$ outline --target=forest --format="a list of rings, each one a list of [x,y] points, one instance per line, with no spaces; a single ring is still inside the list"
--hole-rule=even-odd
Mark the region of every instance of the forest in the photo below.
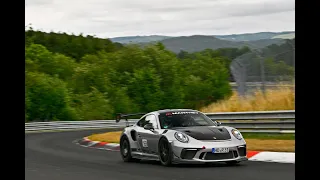
[[[160,43],[143,47],[134,44],[126,45],[114,43],[108,39],[103,39],[91,36],[73,35],[52,32],[48,33],[30,29],[25,31],[25,122],[37,121],[114,119],[117,113],[124,113],[147,112],[160,109],[179,108],[186,108],[199,109],[211,103],[230,97],[233,93],[230,84],[232,77],[229,68],[232,59],[251,51],[248,47],[236,48],[209,49],[196,53],[181,52],[177,54],[166,49],[164,45]],[[281,68],[288,69],[293,68],[284,61],[270,59],[266,59],[268,68]]]

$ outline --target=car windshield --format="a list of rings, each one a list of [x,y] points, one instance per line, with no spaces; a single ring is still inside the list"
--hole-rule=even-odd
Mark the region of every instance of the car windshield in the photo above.
[[[159,115],[160,125],[162,129],[168,129],[178,127],[183,127],[202,126],[216,126],[216,123],[210,119],[210,118],[203,114],[199,112],[193,111],[178,111],[176,112],[168,112],[162,113]]]

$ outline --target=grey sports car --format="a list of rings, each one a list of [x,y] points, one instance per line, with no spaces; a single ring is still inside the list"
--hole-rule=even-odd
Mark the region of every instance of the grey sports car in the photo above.
[[[191,162],[225,162],[228,164],[236,164],[242,161],[248,160],[246,156],[246,143],[241,134],[238,130],[232,127],[222,126],[220,122],[211,119],[203,113],[190,109],[171,109],[167,110],[161,110],[148,113],[128,114],[119,114],[116,119],[117,123],[123,118],[127,119],[129,116],[143,115],[134,125],[126,127],[123,131],[120,138],[120,150],[122,158],[126,162],[144,159],[147,160],[156,160],[160,161],[162,165],[168,166],[174,163]]]

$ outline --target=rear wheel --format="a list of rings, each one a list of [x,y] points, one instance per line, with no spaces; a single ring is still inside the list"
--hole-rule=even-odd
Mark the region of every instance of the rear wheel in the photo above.
[[[131,155],[130,145],[129,141],[127,137],[123,137],[122,139],[121,137],[120,146],[120,150],[122,158],[124,162],[129,162],[133,161],[133,159]]]
[[[162,138],[159,143],[159,158],[162,165],[166,166],[170,166],[172,163],[172,153],[168,140],[164,138]]]

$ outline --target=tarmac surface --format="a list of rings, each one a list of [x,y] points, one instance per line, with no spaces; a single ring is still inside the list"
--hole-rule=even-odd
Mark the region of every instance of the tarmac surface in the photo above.
[[[25,179],[28,180],[152,180],[200,180],[204,179],[225,180],[229,179],[246,180],[295,180],[295,164],[288,164],[265,162],[259,162],[247,161],[235,166],[228,166],[223,163],[218,163],[211,165],[191,165],[193,164],[175,165],[172,167],[162,167],[159,162],[149,161],[143,161],[136,163],[126,163],[122,161],[119,152],[115,152],[88,148],[77,145],[73,141],[95,133],[105,132],[109,130],[85,130],[81,131],[58,132],[32,133],[25,134]]]

